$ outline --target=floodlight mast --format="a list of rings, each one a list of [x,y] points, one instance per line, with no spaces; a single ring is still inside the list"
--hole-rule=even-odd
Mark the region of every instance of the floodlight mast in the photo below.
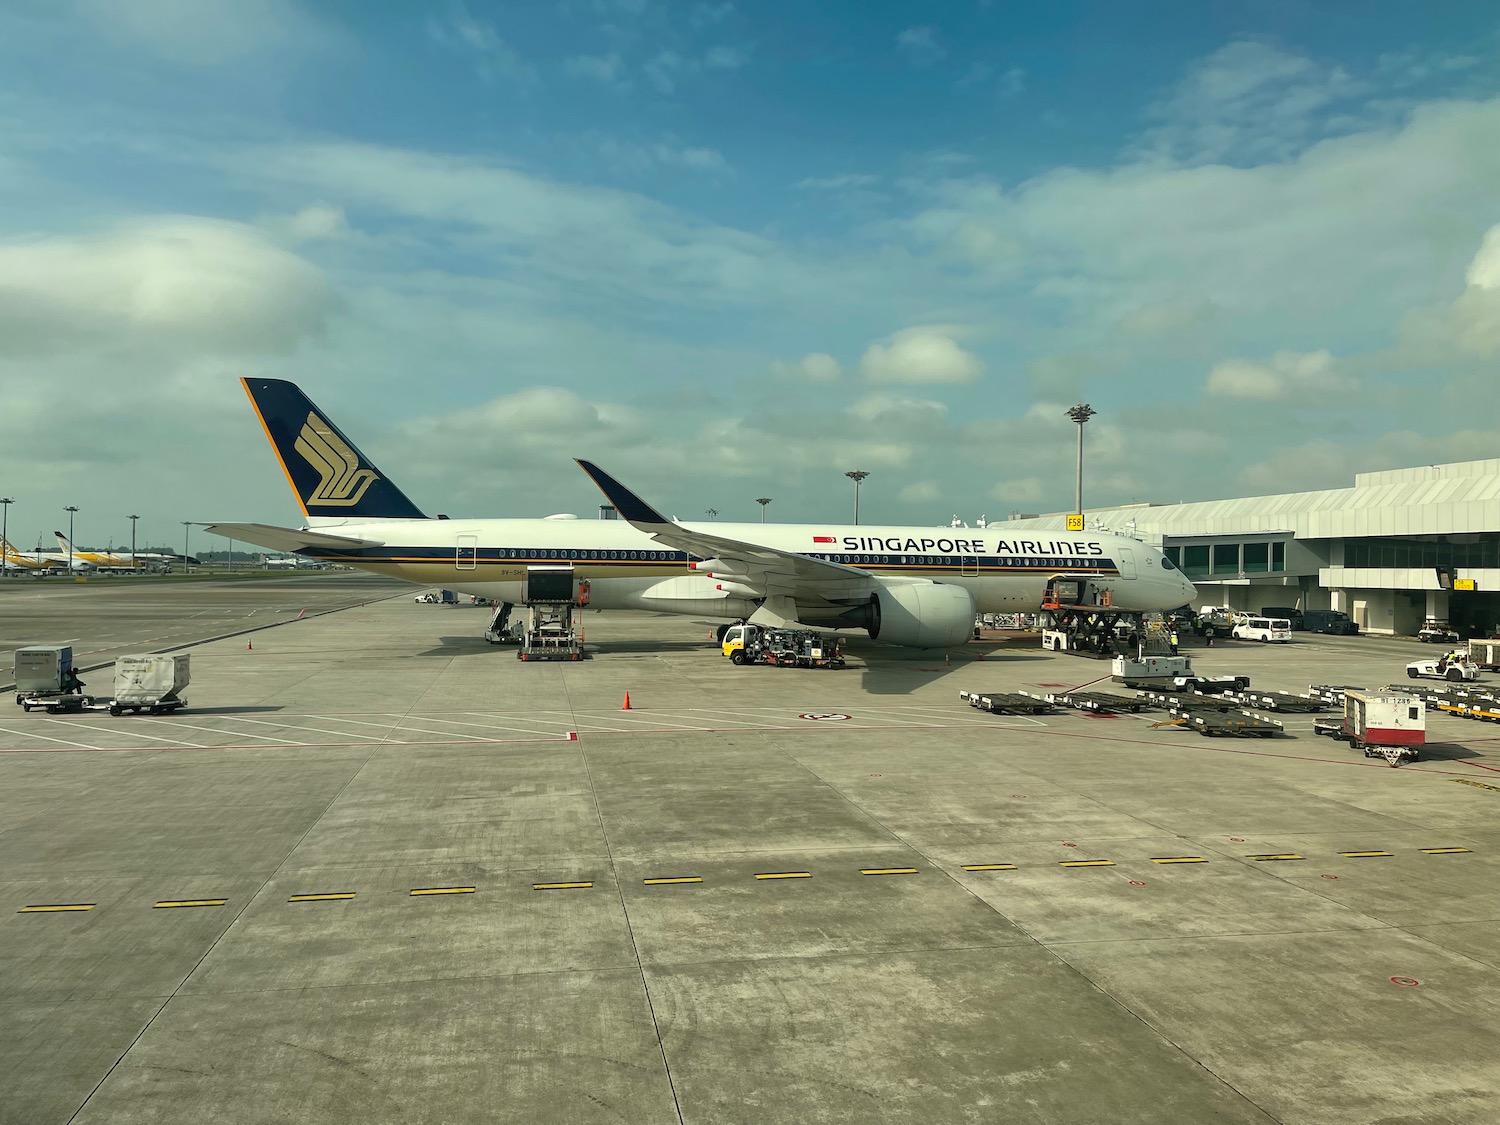
[[[767,497],[757,498],[755,502],[761,506],[762,512],[761,522],[764,524],[766,521],[766,507],[771,503],[773,498]]]
[[[854,520],[855,525],[859,525],[859,508],[860,486],[863,480],[871,474],[867,471],[853,470],[855,471],[847,471],[844,475],[854,481],[855,485]]]
[[[1078,425],[1077,468],[1074,512],[1081,515],[1083,511],[1082,489],[1083,479],[1083,435],[1085,423],[1097,413],[1089,404],[1079,403],[1066,412],[1067,416]]]

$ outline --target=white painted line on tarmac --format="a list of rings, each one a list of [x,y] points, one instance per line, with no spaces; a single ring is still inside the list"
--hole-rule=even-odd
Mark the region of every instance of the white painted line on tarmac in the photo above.
[[[360,720],[339,718],[334,716],[312,715],[311,718],[323,721],[333,721],[355,725],[367,726],[392,732],[400,731],[404,733],[410,731],[435,734],[453,735],[454,732],[427,727],[415,726],[403,726],[396,722],[376,723]],[[534,734],[539,732],[522,730],[516,727],[516,733]],[[504,741],[497,739],[482,739],[478,741]],[[397,741],[387,737],[386,741]]]
[[[568,720],[561,717],[555,720],[536,720],[518,719],[508,714],[503,716],[512,722],[520,721],[522,722],[535,721],[544,728],[539,731],[528,731],[523,728],[515,728],[501,725],[466,722],[427,716],[423,716],[423,721],[436,722],[485,730],[490,729],[510,729],[519,731],[523,733],[549,733],[556,728],[572,729],[568,724]]]
[[[689,731],[704,731],[714,729],[704,725],[704,720],[693,721],[688,725],[666,721],[662,716],[667,715],[680,719],[688,717],[670,712],[658,712],[654,710],[639,716],[608,713],[602,714],[597,717],[599,721],[616,721],[635,725],[618,728],[624,731],[646,728],[657,730],[663,729]]]
[[[101,748],[91,745],[42,735],[29,731],[18,731],[8,728],[0,727],[0,733],[12,734],[24,738],[35,738],[88,750],[96,750]]]
[[[739,715],[757,719],[759,723],[763,724],[770,720],[780,719],[787,720],[789,715],[794,715],[798,712],[794,707],[786,708],[765,708],[757,712],[732,711],[725,709],[711,708],[688,708],[689,712],[716,715]]]
[[[227,737],[247,737],[280,745],[307,745],[280,738],[274,738],[220,728],[212,728],[183,722],[177,719],[169,720],[137,718],[135,722],[152,722],[159,723],[176,728],[185,727]]]
[[[184,746],[193,746],[197,744],[169,739],[133,731],[126,731],[112,728],[108,726],[84,723],[78,724],[68,724],[64,720],[48,719],[47,721],[78,727],[94,732],[101,733],[107,732],[114,735],[136,737],[142,737],[155,741]]]
[[[1005,714],[998,714],[984,718],[954,717],[938,709],[906,708],[901,710],[910,710],[937,715],[944,715],[948,720],[944,725],[1006,726],[1022,723],[1045,727],[1046,723],[1032,716]]]
[[[226,720],[236,722],[270,726],[279,729],[292,729],[325,734],[340,738],[349,738],[349,732],[338,730],[328,730],[321,728],[313,728],[282,722],[273,722],[246,718],[242,716],[223,716]],[[250,737],[256,736],[246,735]]]

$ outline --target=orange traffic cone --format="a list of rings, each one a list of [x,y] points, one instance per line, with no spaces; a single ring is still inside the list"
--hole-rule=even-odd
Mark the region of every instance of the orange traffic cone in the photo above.
[[[624,701],[621,710],[632,710],[628,690],[624,697]]]

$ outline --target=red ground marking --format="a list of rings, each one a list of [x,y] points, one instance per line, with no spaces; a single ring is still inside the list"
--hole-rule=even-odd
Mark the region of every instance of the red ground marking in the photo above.
[[[1130,886],[1141,887],[1146,885],[1145,881],[1137,880],[1130,880],[1129,883]]]
[[[1072,848],[1079,846],[1076,843],[1070,842],[1064,842],[1061,846]]]
[[[1394,976],[1390,978],[1391,983],[1402,986],[1413,987],[1418,986],[1422,983],[1414,978],[1399,976]]]
[[[1319,877],[1326,880],[1336,880],[1340,877],[1335,874],[1323,874]]]

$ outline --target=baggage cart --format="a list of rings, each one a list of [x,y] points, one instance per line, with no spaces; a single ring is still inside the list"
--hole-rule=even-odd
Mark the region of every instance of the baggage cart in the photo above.
[[[1335,738],[1363,751],[1366,757],[1384,757],[1390,766],[1395,767],[1402,761],[1418,761],[1425,739],[1427,707],[1424,700],[1413,694],[1385,694],[1347,689],[1344,693],[1344,711],[1341,720],[1316,720],[1314,726],[1315,733]]]
[[[120,656],[116,661],[114,673],[114,694],[108,705],[109,714],[119,716],[127,712],[139,713],[144,711],[152,715],[167,713],[184,707],[188,701],[180,694],[190,682],[190,656],[186,654],[146,654]]]

